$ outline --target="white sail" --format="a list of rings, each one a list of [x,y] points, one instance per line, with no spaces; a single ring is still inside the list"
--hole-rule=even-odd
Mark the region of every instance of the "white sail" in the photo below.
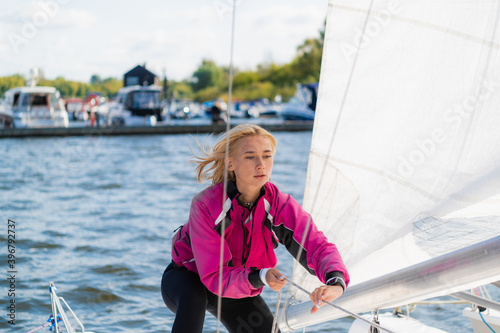
[[[466,1],[330,0],[328,13],[318,99],[303,207],[312,214],[314,221],[338,247],[350,273],[352,286],[500,235],[500,1]],[[293,280],[311,290],[317,281],[296,264]],[[497,276],[488,276],[486,280],[500,280],[500,267]],[[486,281],[478,276],[477,281],[468,281],[468,285]],[[304,296],[297,292],[295,298]]]

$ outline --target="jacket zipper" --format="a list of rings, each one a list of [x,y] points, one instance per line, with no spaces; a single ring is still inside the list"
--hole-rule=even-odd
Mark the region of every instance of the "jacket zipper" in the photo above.
[[[245,230],[244,223],[243,219],[244,215],[242,215],[241,224],[242,222],[243,237],[242,258],[242,265],[245,269],[246,265],[246,261],[248,260],[251,248],[253,235],[253,223],[254,218],[252,217],[249,221],[250,224],[251,222],[250,231],[250,236],[248,250],[246,256],[245,255],[246,232]],[[249,211],[249,218],[251,217],[256,204],[249,208],[244,207],[244,209],[248,209]]]
[[[243,233],[242,250],[242,255],[241,262],[243,267],[245,268],[245,258],[244,260],[245,255],[245,251],[246,233],[243,218],[244,218],[244,214],[242,214],[241,223],[241,225]]]

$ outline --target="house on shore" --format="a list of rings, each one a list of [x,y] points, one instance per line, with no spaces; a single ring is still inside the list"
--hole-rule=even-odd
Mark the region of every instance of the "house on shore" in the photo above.
[[[147,69],[146,69],[145,65],[138,65],[129,71],[124,74],[124,87],[136,85],[145,86],[155,85],[160,86],[160,78],[155,74]]]

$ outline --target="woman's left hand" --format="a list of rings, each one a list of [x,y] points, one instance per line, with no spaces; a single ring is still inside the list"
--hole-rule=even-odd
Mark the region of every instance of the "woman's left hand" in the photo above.
[[[314,313],[318,311],[320,307],[326,304],[324,301],[331,302],[339,297],[344,293],[343,288],[339,285],[335,285],[331,286],[327,285],[323,285],[315,289],[310,295],[311,300],[315,306],[311,309],[311,313]]]

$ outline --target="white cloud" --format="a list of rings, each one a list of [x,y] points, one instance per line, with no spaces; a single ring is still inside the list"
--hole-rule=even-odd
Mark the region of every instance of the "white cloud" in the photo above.
[[[87,29],[99,22],[96,15],[87,10],[83,10],[68,8],[61,8],[60,12],[55,16],[53,22],[52,27],[57,28],[66,28],[70,27],[72,29]]]
[[[270,57],[276,62],[281,63],[290,61],[294,56],[297,48],[306,38],[317,37],[321,28],[326,15],[326,8],[322,9],[317,6],[310,5],[298,8],[290,5],[274,5],[251,12],[243,12],[240,16],[240,21],[236,31],[237,41],[237,46],[239,50],[237,57],[241,63],[254,65],[264,62]]]
[[[32,65],[40,66],[48,77],[63,76],[70,79],[87,81],[92,74],[119,77],[136,65],[147,62],[149,68],[161,75],[165,67],[168,78],[177,80],[189,77],[204,58],[212,59],[220,65],[229,65],[231,19],[227,0],[193,0],[189,2],[178,2],[154,0],[146,3],[87,0],[83,2],[73,1],[44,12],[37,0],[0,3],[0,50],[7,58],[6,63],[10,65],[0,67],[0,77],[18,72],[27,73]],[[234,55],[235,65],[240,68],[254,68],[257,64],[272,60],[279,63],[289,62],[295,54],[297,46],[307,37],[316,37],[326,15],[327,0],[304,1],[300,0],[277,1],[270,4],[262,0],[250,1],[239,0],[237,5]],[[22,35],[23,26],[41,11],[51,18],[19,47],[19,52],[15,53],[6,36],[6,32]],[[38,14],[40,21],[44,15]]]

